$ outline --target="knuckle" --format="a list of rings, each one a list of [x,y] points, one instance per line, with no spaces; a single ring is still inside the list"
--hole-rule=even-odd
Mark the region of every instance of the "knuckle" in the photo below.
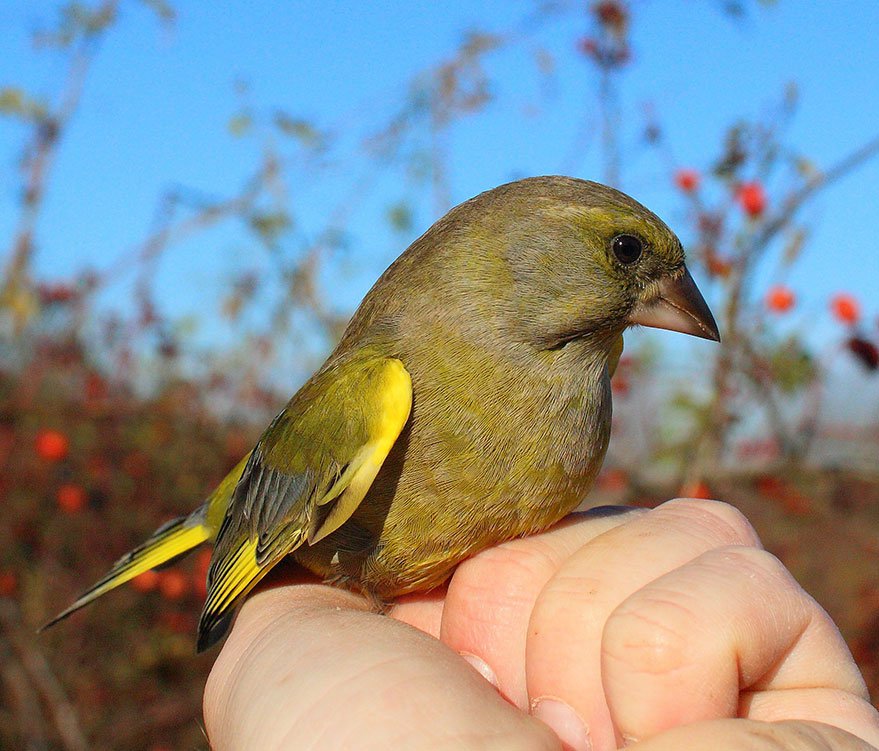
[[[708,552],[704,556],[709,560],[716,560],[722,572],[727,571],[732,567],[755,578],[766,579],[767,577],[787,583],[792,583],[799,589],[791,574],[777,557],[764,549],[739,544],[720,547]]]
[[[650,596],[625,602],[612,613],[606,622],[602,638],[602,658],[625,664],[628,669],[639,673],[653,675],[674,673],[693,661],[690,635],[697,620],[695,613],[672,595],[665,596],[659,591]]]
[[[603,591],[603,583],[600,578],[566,574],[554,576],[549,585],[539,595],[529,620],[529,638],[534,639],[546,638],[550,640],[556,639],[558,634],[581,633],[586,629],[598,633],[605,610],[602,605]]]
[[[508,602],[534,598],[540,587],[553,573],[556,565],[548,554],[538,548],[529,548],[502,545],[485,551],[461,564],[455,574],[450,592],[464,603],[478,601],[483,603],[487,600]]]
[[[754,528],[742,512],[732,505],[722,501],[686,498],[678,498],[664,504],[662,508],[667,508],[685,513],[712,530],[720,534],[728,543],[744,545],[761,548],[762,544]]]
[[[549,554],[536,545],[530,546],[504,544],[484,551],[464,564],[466,575],[483,578],[489,571],[493,578],[513,582],[529,583],[535,581],[544,581],[551,576],[557,565]]]

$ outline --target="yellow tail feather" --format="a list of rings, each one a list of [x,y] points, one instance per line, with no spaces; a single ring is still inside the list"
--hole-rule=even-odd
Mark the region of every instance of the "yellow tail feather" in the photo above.
[[[51,626],[120,585],[153,568],[168,563],[174,559],[185,554],[205,541],[213,540],[225,514],[233,491],[250,456],[249,452],[220,483],[201,507],[189,515],[175,519],[156,530],[148,540],[118,560],[106,575],[80,596],[73,604],[43,626],[41,631]]]
[[[242,544],[234,554],[220,565],[210,586],[199,623],[197,649],[200,653],[213,644],[225,633],[231,614],[236,603],[254,587],[271,569],[272,565],[259,566],[256,557],[257,540],[248,540]]]
[[[118,560],[106,575],[85,592],[71,605],[51,620],[41,627],[41,631],[57,623],[104,594],[141,574],[188,552],[210,538],[211,532],[204,522],[201,514],[197,512],[189,516],[177,518],[159,528],[148,540]]]

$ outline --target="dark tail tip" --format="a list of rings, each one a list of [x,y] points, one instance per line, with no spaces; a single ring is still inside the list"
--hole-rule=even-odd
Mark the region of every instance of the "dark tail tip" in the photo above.
[[[77,602],[61,612],[45,623],[36,629],[36,633],[40,634],[68,617],[81,608],[85,603],[80,604],[78,600]]]
[[[66,616],[62,614],[59,614],[36,629],[36,634],[41,634],[65,618]]]
[[[199,624],[196,648],[197,653],[201,653],[212,647],[225,636],[229,629],[235,614],[235,611],[231,609],[223,613],[212,616],[206,619],[203,617]]]

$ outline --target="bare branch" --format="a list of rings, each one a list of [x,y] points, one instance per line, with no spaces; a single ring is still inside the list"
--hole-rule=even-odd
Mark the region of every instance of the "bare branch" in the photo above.
[[[34,241],[38,219],[41,212],[51,170],[63,135],[69,122],[79,107],[86,79],[94,53],[94,35],[79,44],[72,55],[58,105],[35,122],[32,142],[25,148],[22,207],[17,227],[13,235],[9,260],[6,267],[3,286],[0,290],[0,299],[20,296],[28,285],[29,268],[35,247]],[[96,13],[110,18],[114,17],[119,0],[106,0]],[[30,306],[12,304],[11,308],[19,318],[25,317]]]
[[[851,172],[879,154],[879,136],[877,136],[849,154],[825,171],[820,173],[810,180],[798,191],[789,196],[776,216],[766,224],[755,240],[754,247],[762,247],[769,243],[781,230],[788,226],[799,209],[817,193],[846,176]]]
[[[80,726],[77,715],[64,690],[42,653],[23,634],[24,629],[18,609],[10,599],[0,597],[0,621],[7,636],[8,642],[30,681],[37,690],[47,708],[66,751],[87,751],[89,746]]]
[[[254,205],[263,192],[276,168],[276,164],[272,161],[267,160],[249,181],[238,195],[203,206],[194,213],[176,221],[167,221],[145,239],[128,250],[98,274],[96,281],[97,286],[106,284],[129,267],[154,260],[168,247],[184,240],[199,232],[231,217],[245,215]]]

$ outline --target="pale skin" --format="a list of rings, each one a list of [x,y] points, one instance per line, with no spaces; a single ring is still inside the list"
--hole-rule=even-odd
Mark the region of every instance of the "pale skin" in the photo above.
[[[879,749],[879,716],[869,701],[863,680],[834,622],[762,545],[748,521],[729,505],[710,501],[674,500],[651,511],[576,514],[548,532],[488,549],[461,565],[443,591],[406,598],[385,617],[374,614],[365,598],[323,585],[300,584],[264,590],[247,601],[209,676],[203,699],[207,732],[213,749],[488,749],[533,751],[631,748],[639,751]]]

